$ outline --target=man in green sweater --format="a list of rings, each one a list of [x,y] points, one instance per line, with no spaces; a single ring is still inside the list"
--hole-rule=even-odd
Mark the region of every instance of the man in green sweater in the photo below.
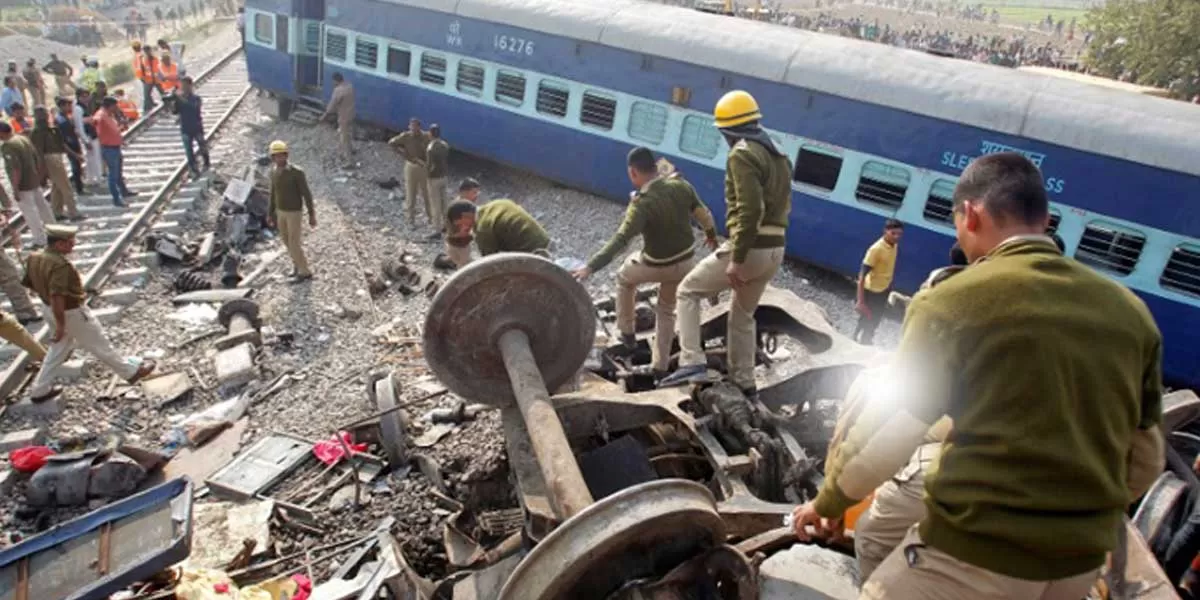
[[[471,202],[464,200],[455,201],[446,212],[454,237],[461,238],[473,234],[481,256],[504,252],[520,252],[536,254],[548,258],[549,236],[539,223],[524,209],[509,199],[495,199],[479,207]]]
[[[730,241],[696,265],[680,285],[678,316],[681,353],[678,370],[659,383],[664,387],[682,384],[702,378],[707,370],[701,335],[701,301],[729,288],[733,288],[733,300],[730,305],[726,339],[729,379],[749,396],[757,395],[754,375],[756,338],[754,314],[765,288],[777,271],[783,259],[786,232],[791,204],[792,164],[774,145],[769,135],[759,126],[762,117],[755,99],[743,91],[731,91],[719,100],[714,110],[715,122],[731,148],[728,156],[725,181],[726,225]]]
[[[1161,336],[1146,306],[1127,289],[1062,254],[1044,233],[1050,212],[1040,171],[1020,153],[999,153],[978,158],[963,173],[953,195],[957,238],[972,266],[916,296],[907,310],[900,346],[890,366],[889,387],[876,393],[826,467],[825,480],[815,501],[796,508],[793,521],[799,538],[808,541],[810,524],[821,533],[828,523],[895,473],[911,455],[934,422],[944,415],[954,420],[939,459],[926,479],[926,515],[865,582],[861,598],[1073,600],[1084,597],[1116,542],[1125,507],[1142,493],[1164,463],[1161,423]]]
[[[656,318],[655,341],[652,352],[652,370],[662,375],[667,371],[674,337],[676,294],[679,284],[695,264],[694,251],[695,237],[690,223],[693,216],[704,230],[708,246],[715,249],[717,245],[715,226],[712,215],[689,183],[674,173],[664,176],[659,174],[653,153],[647,148],[637,147],[628,154],[628,176],[637,190],[633,192],[624,219],[617,232],[599,252],[593,255],[586,266],[574,272],[575,277],[581,281],[608,265],[636,236],[643,236],[644,250],[628,257],[618,271],[616,303],[617,324],[624,346],[631,351],[635,346],[635,307],[637,286],[648,283],[659,283],[659,291],[655,308]]]

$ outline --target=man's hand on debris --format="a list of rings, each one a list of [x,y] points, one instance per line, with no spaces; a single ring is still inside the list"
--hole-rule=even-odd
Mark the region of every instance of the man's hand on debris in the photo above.
[[[856,311],[860,314],[867,318],[871,318],[871,310],[869,306],[863,301],[857,301],[856,304]]]
[[[315,229],[317,226],[317,220],[315,214],[316,213],[310,213],[309,216],[309,223],[310,227]]]
[[[811,542],[814,536],[824,539],[840,535],[843,525],[841,519],[832,520],[823,518],[817,513],[813,502],[809,502],[795,508],[792,515],[792,524],[793,530],[798,539],[803,542]],[[813,528],[815,534],[810,534],[808,530],[809,525]]]
[[[576,280],[581,282],[587,279],[593,272],[591,268],[586,266],[572,272],[572,274]]]
[[[715,234],[711,235],[706,235],[706,238],[704,244],[708,249],[715,251],[719,247],[719,242]]]

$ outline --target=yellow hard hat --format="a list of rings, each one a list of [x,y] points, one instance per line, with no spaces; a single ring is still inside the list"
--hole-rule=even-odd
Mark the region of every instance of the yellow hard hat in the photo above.
[[[283,154],[288,153],[288,148],[285,142],[277,140],[270,143],[269,148],[269,155]]]
[[[733,127],[763,119],[757,101],[748,93],[741,90],[736,90],[726,93],[717,103],[714,110],[715,125],[719,128]]]
[[[136,40],[132,42],[131,46],[134,50],[138,50],[142,47],[142,43],[139,41],[136,41]]]

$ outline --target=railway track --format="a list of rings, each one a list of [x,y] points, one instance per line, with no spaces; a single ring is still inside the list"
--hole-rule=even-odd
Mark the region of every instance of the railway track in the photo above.
[[[106,185],[92,187],[77,199],[80,213],[88,219],[76,224],[80,229],[72,261],[84,276],[83,287],[90,292],[89,305],[102,324],[118,320],[123,306],[135,302],[138,296],[134,283],[148,276],[157,263],[157,254],[138,251],[137,245],[150,231],[179,232],[187,212],[203,200],[208,178],[185,182],[187,168],[177,118],[165,112],[160,105],[130,127],[125,136],[123,172],[129,187],[140,195],[126,199],[126,207],[114,207]],[[196,88],[202,97],[206,139],[211,140],[232,115],[250,90],[243,52],[239,47],[227,54],[214,65],[196,77]],[[28,355],[5,342],[0,348],[0,363],[7,362],[0,377],[0,398],[6,398],[20,389],[27,376]],[[29,246],[31,238],[21,216],[16,216],[10,226],[21,231],[23,244]],[[51,334],[43,321],[30,330],[41,343],[46,344]],[[35,298],[34,302],[43,313],[49,309]],[[11,303],[5,299],[2,309],[11,312]]]

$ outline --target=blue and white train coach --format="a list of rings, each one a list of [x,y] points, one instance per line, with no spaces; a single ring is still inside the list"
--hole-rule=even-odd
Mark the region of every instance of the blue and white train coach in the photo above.
[[[976,155],[1010,149],[1024,153],[1041,167],[1053,205],[1052,226],[1065,241],[1069,253],[1135,290],[1150,305],[1165,335],[1168,380],[1200,386],[1200,210],[1200,110],[1197,106],[884,46],[634,0],[247,0],[246,50],[252,83],[284,100],[329,98],[332,73],[341,72],[356,86],[359,118],[401,130],[410,116],[440,122],[454,147],[616,199],[628,197],[623,158],[631,145],[644,145],[669,158],[692,182],[720,220],[724,212],[722,189],[724,145],[709,116],[717,99],[730,89],[747,89],[761,102],[767,128],[795,162],[793,208],[787,248],[790,255],[851,276],[886,217],[898,218],[908,225],[897,272],[898,288],[913,290],[929,270],[944,264],[953,237],[949,198],[958,173]]]

